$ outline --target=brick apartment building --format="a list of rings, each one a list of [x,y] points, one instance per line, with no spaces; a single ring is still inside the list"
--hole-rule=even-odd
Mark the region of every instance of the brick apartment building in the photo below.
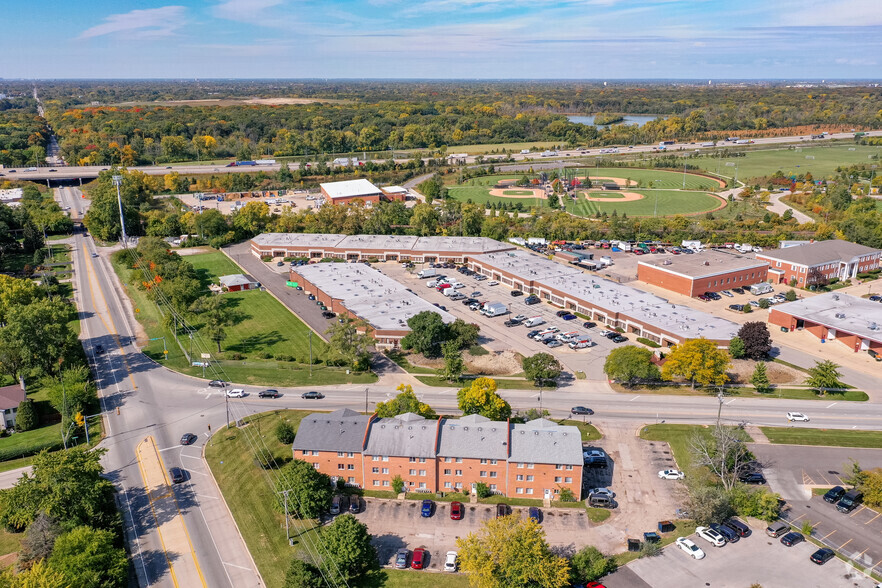
[[[879,268],[882,251],[842,240],[830,240],[818,242],[810,242],[757,253],[755,258],[769,262],[769,277],[773,279],[774,283],[787,284],[794,280],[797,287],[805,287],[815,284],[825,284],[834,279],[843,280],[856,277],[858,273],[865,272]]]
[[[683,295],[694,297],[707,292],[717,292],[735,287],[746,287],[768,280],[769,262],[722,251],[710,250],[690,255],[671,256],[660,259],[641,259],[638,263],[638,280],[650,284],[656,285]]]
[[[449,492],[467,490],[483,481],[493,492],[504,495],[556,499],[562,488],[568,488],[580,499],[583,463],[581,437],[577,427],[559,425],[543,418],[523,424],[495,421],[474,414],[458,419],[426,419],[411,412],[388,419],[362,415],[348,409],[340,409],[331,413],[313,413],[302,420],[293,447],[293,458],[309,462],[318,470],[336,479],[342,478],[349,485],[371,490],[390,490],[394,477],[400,476],[409,492]]]

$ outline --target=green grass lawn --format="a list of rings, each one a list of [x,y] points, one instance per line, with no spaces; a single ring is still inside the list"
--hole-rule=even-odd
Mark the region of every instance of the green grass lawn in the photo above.
[[[440,387],[463,387],[470,384],[468,379],[464,379],[457,383],[452,383],[443,378],[438,376],[422,375],[416,375],[416,379],[426,385]],[[539,390],[533,383],[523,379],[510,379],[492,378],[496,381],[497,387],[499,390],[511,389]]]
[[[484,154],[496,152],[500,152],[504,150],[518,152],[524,149],[529,149],[533,151],[535,156],[538,157],[541,151],[555,146],[560,142],[546,141],[538,141],[536,142],[502,143],[498,144],[487,144],[467,145],[449,146],[447,152],[450,154],[454,153],[479,154]]]
[[[509,196],[531,196],[534,194],[532,190],[504,190],[502,195]]]
[[[634,188],[648,188],[651,181],[653,189],[671,190],[678,189],[708,191],[714,191],[721,189],[717,181],[707,177],[690,173],[685,174],[685,189],[684,185],[684,173],[662,170],[621,167],[623,168],[578,168],[574,170],[568,170],[567,174],[582,178],[590,178],[594,187],[606,180],[600,178],[608,178],[631,179],[630,189],[632,192]]]
[[[873,164],[879,161],[869,159],[874,155],[882,157],[882,146],[863,146],[851,144],[829,144],[824,146],[801,147],[797,149],[758,150],[747,152],[745,157],[722,159],[710,157],[702,157],[688,160],[691,165],[696,165],[707,171],[716,172],[728,176],[734,176],[735,166],[725,166],[726,162],[737,164],[738,178],[742,180],[768,175],[780,170],[786,175],[798,175],[810,172],[816,180],[833,176],[837,167],[845,167],[855,164]],[[736,146],[731,150],[738,151]]]
[[[579,192],[575,204],[570,200],[565,203],[567,211],[582,216],[593,216],[598,212],[611,214],[615,211],[619,215],[626,214],[630,216],[653,216],[656,212],[656,197],[658,201],[657,212],[658,216],[664,216],[680,214],[697,214],[713,210],[719,207],[722,203],[720,199],[704,192],[683,191],[675,190],[652,190],[632,189],[628,190],[642,194],[644,199],[624,202],[612,198],[610,202],[587,201],[583,193]]]
[[[772,444],[786,444],[866,448],[882,448],[882,432],[878,431],[844,430],[795,427],[759,427]]]
[[[687,478],[698,476],[703,477],[711,475],[705,468],[698,467],[693,464],[690,449],[690,441],[693,435],[698,434],[704,436],[710,436],[710,427],[701,425],[669,424],[659,424],[644,426],[640,431],[640,436],[643,440],[668,442],[677,468],[686,473]],[[747,433],[742,431],[744,441],[753,442]]]
[[[24,537],[24,533],[10,533],[4,529],[0,529],[0,556],[18,552],[21,546],[21,541]]]
[[[576,426],[582,434],[582,442],[589,442],[601,439],[602,435],[598,429],[591,424],[573,419],[559,421],[559,425]]]
[[[589,195],[593,198],[601,198],[613,200],[625,198],[624,194],[620,192],[611,191],[607,192],[595,191],[591,191]]]
[[[308,363],[310,345],[307,326],[266,291],[247,291],[222,294],[242,317],[237,324],[226,328],[227,337],[222,344],[223,353],[241,353],[245,360],[224,359],[220,361],[227,378],[237,383],[259,385],[300,386],[351,383],[367,383],[377,381],[373,373],[354,373],[347,375],[345,368],[331,367],[321,364],[312,366],[311,374]],[[136,310],[136,315],[151,339],[164,336],[169,355],[163,360],[163,340],[153,340],[142,350],[145,354],[175,370],[195,376],[202,376],[202,368],[190,366],[182,349],[175,341],[172,329],[166,327],[157,306],[147,298],[145,292],[132,286],[131,270],[114,263],[114,267],[124,284]],[[243,271],[220,252],[186,256],[206,285],[218,276]],[[311,338],[313,359],[324,359],[327,346],[321,338],[313,334]],[[262,354],[285,354],[297,359],[293,362],[262,359],[257,355]],[[213,354],[217,351],[215,344],[203,337],[204,350]],[[189,351],[190,341],[181,333],[180,342]],[[193,352],[198,357],[199,347],[194,345]],[[212,377],[208,370],[205,377]]]
[[[771,393],[764,394],[758,393],[755,388],[727,387],[725,391],[725,396],[757,398],[784,399],[839,401],[852,401],[863,402],[870,399],[865,392],[857,390],[848,390],[842,393],[829,393],[823,396],[818,396],[813,390],[801,388],[774,388]],[[671,386],[665,385],[628,388],[618,384],[612,384],[612,388],[616,391],[622,393],[635,394],[633,393],[690,396],[716,396],[717,391],[703,388],[692,389],[688,386]]]

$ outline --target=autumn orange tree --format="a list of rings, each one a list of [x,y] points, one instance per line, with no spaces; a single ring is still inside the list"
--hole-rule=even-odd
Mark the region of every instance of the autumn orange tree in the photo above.
[[[687,341],[675,346],[668,355],[662,369],[662,379],[670,381],[679,376],[690,381],[694,390],[696,383],[705,386],[726,384],[729,379],[726,371],[730,366],[729,354],[717,347],[716,343],[706,339],[701,338]]]

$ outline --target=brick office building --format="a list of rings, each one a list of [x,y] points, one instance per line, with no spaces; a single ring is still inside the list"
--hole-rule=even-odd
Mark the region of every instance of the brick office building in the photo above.
[[[774,306],[770,310],[769,323],[790,330],[806,330],[824,342],[838,341],[856,352],[871,350],[882,352],[882,306],[877,302],[840,293],[830,292],[792,302]]]
[[[765,282],[768,278],[769,262],[723,251],[710,250],[691,255],[672,256],[663,258],[641,259],[638,263],[638,280],[650,284],[692,297],[708,292],[717,292],[735,287],[748,287],[756,283]]]
[[[320,188],[322,195],[326,201],[334,205],[355,202],[361,202],[367,205],[375,203],[386,199],[385,193],[379,188],[366,179],[358,179],[345,181],[325,183],[320,184]]]
[[[794,280],[796,286],[805,287],[815,284],[825,284],[834,279],[843,280],[856,277],[858,273],[865,272],[879,268],[882,251],[842,240],[827,240],[829,241],[810,242],[757,253],[756,257],[769,263],[769,275],[775,283],[787,284]]]
[[[309,462],[318,470],[337,479],[342,478],[350,485],[370,489],[390,490],[394,477],[400,476],[409,492],[450,492],[472,489],[481,481],[496,493],[506,495],[556,498],[562,488],[568,488],[580,499],[583,462],[581,436],[577,428],[539,419],[523,424],[495,421],[476,415],[455,419],[426,419],[411,412],[391,418],[367,417],[346,408],[329,413],[314,413],[303,419],[292,448],[294,458]]]

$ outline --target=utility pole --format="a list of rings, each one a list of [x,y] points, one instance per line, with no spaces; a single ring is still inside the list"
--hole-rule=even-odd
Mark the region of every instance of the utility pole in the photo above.
[[[368,412],[368,389],[366,386],[365,391],[365,414],[369,413]]]
[[[128,247],[127,235],[126,235],[121,197],[120,188],[123,179],[121,175],[113,175],[112,180],[113,184],[116,188],[117,193],[121,227],[121,234],[124,248]]]
[[[719,404],[718,406],[717,427],[720,427],[721,411],[724,397],[722,387],[718,391],[718,396],[717,396]]]
[[[285,490],[279,493],[283,494],[284,500],[285,517],[286,535],[286,541],[290,544],[289,519],[287,502],[288,498],[288,494],[290,490]]]
[[[227,427],[229,428],[230,424],[229,407],[229,397],[226,393],[226,391],[224,391],[225,403],[226,415]]]

